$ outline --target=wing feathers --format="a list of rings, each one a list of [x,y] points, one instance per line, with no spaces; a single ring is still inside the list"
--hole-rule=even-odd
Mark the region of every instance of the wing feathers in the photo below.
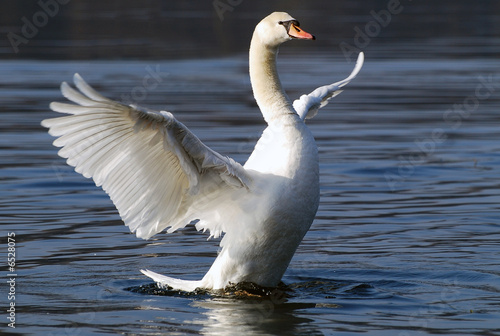
[[[53,111],[62,113],[75,114],[75,115],[80,114],[87,112],[94,112],[95,110],[93,107],[89,106],[83,106],[68,104],[66,103],[54,102],[50,104],[50,107]]]
[[[99,102],[95,102],[97,101],[91,99],[70,87],[67,82],[63,82],[61,85],[61,91],[64,97],[65,97],[69,100],[82,106],[95,106],[99,104]]]
[[[157,112],[135,106],[125,106],[102,96],[85,82],[79,75],[75,73],[74,80],[77,90],[73,89],[66,83],[62,83],[61,90],[65,97],[78,105],[54,102],[50,106],[54,111],[70,115],[57,118],[44,120],[41,125],[49,128],[49,134],[58,137],[53,144],[61,148],[58,154],[67,159],[68,164],[74,166],[76,171],[87,177],[92,177],[97,185],[102,187],[110,196],[126,225],[139,236],[146,239],[168,227],[175,229],[184,226],[193,220],[203,217],[205,208],[196,206],[197,202],[208,195],[202,193],[214,193],[222,187],[238,188],[247,187],[249,178],[241,165],[213,151],[206,146],[169,112]],[[198,215],[192,210],[196,208],[201,211]]]
[[[298,99],[293,102],[293,106],[296,111],[302,120],[309,119],[315,116],[320,108],[328,104],[329,99],[333,98],[342,92],[341,88],[346,85],[357,76],[363,65],[364,61],[364,53],[360,51],[355,67],[349,76],[343,80],[332,84],[323,86],[316,89],[308,95],[303,95]]]
[[[119,105],[119,104],[105,97],[100,94],[85,82],[81,76],[77,73],[74,76],[74,82],[76,86],[80,91],[82,93],[87,97],[97,102],[101,102],[110,104],[115,105]],[[72,100],[74,99],[69,99]]]

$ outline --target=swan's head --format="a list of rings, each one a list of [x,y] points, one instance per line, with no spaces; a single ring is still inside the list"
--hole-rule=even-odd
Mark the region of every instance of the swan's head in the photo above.
[[[314,36],[302,30],[298,21],[285,12],[274,12],[262,20],[256,27],[255,32],[262,43],[270,47],[276,47],[285,42],[292,39],[298,39],[315,40]]]

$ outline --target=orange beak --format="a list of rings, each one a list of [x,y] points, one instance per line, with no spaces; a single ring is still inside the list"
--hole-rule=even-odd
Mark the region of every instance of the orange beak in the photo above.
[[[293,37],[294,38],[300,39],[315,40],[315,36],[311,34],[306,32],[300,28],[294,23],[291,23],[290,27],[288,31],[289,36]]]

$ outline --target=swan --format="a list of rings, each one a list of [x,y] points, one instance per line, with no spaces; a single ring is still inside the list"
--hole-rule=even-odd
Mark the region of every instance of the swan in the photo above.
[[[214,151],[201,142],[191,131],[167,111],[155,111],[135,105],[126,106],[103,96],[86,83],[78,73],[74,75],[75,89],[63,81],[61,88],[62,95],[75,104],[56,102],[50,104],[51,110],[68,115],[41,121],[43,126],[49,128],[49,134],[56,137],[54,145],[61,148],[58,153],[83,176],[90,178],[108,194],[116,207],[125,225],[140,238],[147,239],[164,230],[170,233],[191,223],[199,230],[208,230],[212,238],[223,237],[220,241],[221,250],[205,276],[197,281],[176,279],[147,270],[140,271],[162,286],[184,291],[192,291],[198,288],[211,290],[222,289],[231,284],[251,282],[268,288],[278,285],[292,257],[315,217],[319,202],[319,174],[318,151],[312,134],[305,124],[305,120],[310,118],[356,76],[362,67],[364,56],[360,52],[355,68],[349,77],[336,83],[320,87],[292,103],[282,87],[277,73],[276,62],[279,45],[293,39],[312,40],[316,38],[299,27],[299,22],[287,13],[275,11],[258,23],[252,37],[249,55],[251,83],[255,99],[268,126],[263,132],[247,162],[243,165]]]

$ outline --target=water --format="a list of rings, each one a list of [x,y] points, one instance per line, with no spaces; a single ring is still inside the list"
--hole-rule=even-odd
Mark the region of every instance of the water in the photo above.
[[[366,63],[359,77],[308,123],[319,145],[321,166],[321,204],[316,218],[285,274],[286,298],[278,291],[263,299],[224,297],[206,294],[188,295],[151,291],[151,281],[138,272],[142,267],[183,279],[200,279],[216,257],[219,242],[189,228],[173,234],[160,234],[144,242],[128,232],[106,194],[64,164],[39,121],[55,115],[46,108],[51,101],[62,99],[57,87],[62,80],[70,81],[72,73],[78,72],[104,94],[115,99],[171,111],[211,148],[244,163],[265,125],[251,97],[244,52],[214,58],[160,61],[152,59],[123,61],[87,60],[78,61],[0,60],[0,111],[2,119],[0,126],[0,215],[3,252],[7,258],[7,232],[16,233],[16,330],[7,327],[7,287],[1,287],[0,297],[3,334],[15,331],[24,335],[180,335],[191,334],[214,335],[500,335],[500,179],[499,109],[500,105],[500,61],[490,53],[495,39],[473,45],[450,38],[421,43],[374,44],[367,51]],[[285,87],[293,98],[322,85],[345,77],[353,67],[338,53],[325,49],[282,48],[279,65]],[[144,86],[143,80],[150,71],[157,73],[157,86]],[[420,50],[415,55],[400,46],[404,45]],[[8,280],[7,272],[2,270],[2,283]],[[442,42],[448,49],[435,48]]]

